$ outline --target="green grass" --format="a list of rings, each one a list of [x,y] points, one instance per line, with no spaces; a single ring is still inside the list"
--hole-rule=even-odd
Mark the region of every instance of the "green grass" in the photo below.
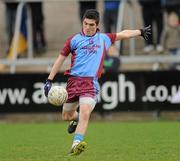
[[[87,150],[79,156],[74,157],[66,155],[71,145],[73,135],[67,134],[66,130],[67,126],[67,123],[41,123],[37,124],[33,123],[29,124],[0,124],[0,161],[180,161],[180,123],[176,122],[108,122],[91,122],[85,139],[88,144]]]

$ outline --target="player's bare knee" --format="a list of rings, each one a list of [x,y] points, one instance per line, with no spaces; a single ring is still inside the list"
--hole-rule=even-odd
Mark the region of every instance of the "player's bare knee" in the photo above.
[[[73,114],[64,112],[62,115],[62,119],[65,121],[71,121],[73,117]]]
[[[69,121],[69,117],[67,113],[63,113],[62,115],[62,119],[65,121]]]

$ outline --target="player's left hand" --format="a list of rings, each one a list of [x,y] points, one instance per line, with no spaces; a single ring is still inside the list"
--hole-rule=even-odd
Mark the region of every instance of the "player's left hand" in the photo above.
[[[44,93],[47,98],[48,94],[48,93],[51,88],[52,84],[52,80],[48,79],[45,81],[44,89]]]
[[[140,29],[141,35],[143,38],[147,41],[149,37],[150,34],[151,36],[151,25],[148,26],[144,28]]]

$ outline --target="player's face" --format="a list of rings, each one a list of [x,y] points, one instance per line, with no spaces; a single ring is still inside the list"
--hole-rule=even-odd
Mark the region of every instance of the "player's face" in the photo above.
[[[98,26],[97,25],[95,20],[91,19],[89,19],[85,18],[83,21],[83,31],[86,36],[93,36],[96,32]]]

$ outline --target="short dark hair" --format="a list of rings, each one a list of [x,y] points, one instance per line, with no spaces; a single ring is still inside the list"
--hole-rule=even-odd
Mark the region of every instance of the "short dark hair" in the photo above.
[[[90,9],[86,10],[86,11],[83,16],[83,19],[82,20],[86,19],[84,18],[91,19],[95,20],[97,25],[99,24],[100,19],[99,12],[95,9]]]

